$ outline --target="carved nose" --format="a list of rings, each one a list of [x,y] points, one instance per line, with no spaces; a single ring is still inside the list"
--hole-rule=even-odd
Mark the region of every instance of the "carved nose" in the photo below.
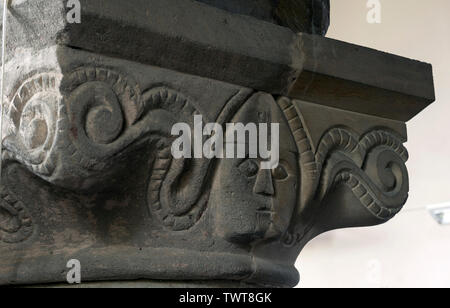
[[[273,196],[275,192],[272,180],[272,177],[271,170],[267,170],[263,169],[258,172],[254,189],[254,193],[266,196]]]

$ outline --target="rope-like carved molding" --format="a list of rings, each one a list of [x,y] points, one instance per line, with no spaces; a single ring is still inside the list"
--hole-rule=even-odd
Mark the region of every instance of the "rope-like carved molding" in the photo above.
[[[320,175],[317,164],[316,157],[312,149],[313,148],[307,134],[299,112],[290,99],[283,97],[278,100],[278,103],[288,122],[298,148],[300,161],[299,164],[301,168],[301,199],[298,211],[298,215],[303,212],[307,205],[311,203],[312,198],[316,191]]]
[[[208,190],[204,188],[204,183],[208,169],[211,161],[206,159],[201,160],[173,159],[171,152],[171,145],[174,138],[161,138],[156,143],[156,158],[151,169],[151,174],[148,189],[148,201],[150,210],[156,214],[159,220],[165,228],[174,231],[182,231],[191,228],[201,217],[206,207],[207,202]],[[151,90],[145,93],[145,100],[150,109],[159,110],[165,110],[184,123],[192,123],[194,116],[200,113],[190,100],[179,92],[163,87],[151,89]],[[181,182],[190,183],[181,187]]]
[[[375,130],[365,135],[359,144],[361,149],[364,153],[368,153],[374,148],[378,146],[385,146],[390,148],[406,162],[408,161],[409,157],[408,151],[403,145],[401,141],[391,133],[381,130]]]
[[[341,128],[334,128],[329,131],[322,139],[319,145],[316,155],[315,155],[317,167],[318,172],[320,173],[322,169],[325,162],[330,154],[335,151],[339,151],[345,153],[350,156],[357,166],[362,166],[364,155],[365,157],[364,150],[358,142],[356,137],[349,131],[345,129]]]
[[[339,185],[341,182],[350,187],[350,188],[354,194],[360,201],[363,206],[370,211],[373,215],[381,220],[388,220],[394,217],[401,210],[403,206],[401,206],[390,208],[386,206],[381,202],[379,201],[377,196],[375,196],[373,190],[369,188],[365,181],[361,179],[358,175],[354,174],[350,171],[343,171],[337,176],[334,181],[334,185]]]
[[[30,213],[23,203],[17,200],[14,196],[2,189],[0,193],[0,242],[8,244],[14,244],[22,242],[28,239],[33,233],[33,222]]]
[[[400,143],[392,136],[388,136],[388,133],[382,134],[395,142],[392,143],[393,147],[389,147],[380,139],[378,143],[369,151],[365,154],[366,160],[364,167],[360,167],[341,153],[333,153],[328,160],[324,169],[320,188],[319,199],[322,200],[336,187],[341,184],[348,186],[359,201],[372,215],[381,221],[386,221],[392,218],[400,211],[407,200],[409,187],[408,184],[408,175],[405,164],[407,160],[407,154],[406,150],[402,145],[395,147]],[[379,131],[370,133],[361,139],[360,148],[367,136],[380,133]]]

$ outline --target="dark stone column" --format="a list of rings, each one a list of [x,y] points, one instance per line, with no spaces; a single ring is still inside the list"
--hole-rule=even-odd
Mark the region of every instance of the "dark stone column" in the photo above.
[[[244,1],[240,0],[196,0],[219,8],[237,14],[252,16],[262,20],[274,23],[291,28],[294,32],[302,32],[325,35],[329,26],[330,16],[329,12],[330,8],[330,4],[329,0],[248,0]]]
[[[0,285],[65,284],[68,260],[77,259],[82,264],[81,281],[94,285],[106,281],[130,286],[129,280],[143,280],[144,286],[160,286],[166,280],[168,286],[295,286],[300,279],[294,263],[305,244],[321,233],[338,228],[376,225],[388,221],[400,211],[408,197],[407,151],[402,144],[407,140],[406,122],[434,101],[432,68],[427,64],[307,33],[297,34],[288,28],[192,1],[168,0],[81,0],[81,24],[68,24],[66,0],[35,0],[21,2],[11,8],[6,84],[7,102],[5,115],[3,173],[0,206]],[[204,123],[280,123],[280,165],[274,170],[262,170],[258,159],[175,159],[171,154],[173,124],[183,122],[193,127],[194,115],[202,115]],[[300,17],[305,12],[294,10]]]

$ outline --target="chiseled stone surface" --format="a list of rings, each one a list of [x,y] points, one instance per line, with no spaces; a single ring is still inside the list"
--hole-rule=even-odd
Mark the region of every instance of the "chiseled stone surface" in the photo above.
[[[249,15],[259,19],[278,24],[291,28],[294,32],[303,32],[322,35],[325,35],[329,26],[330,16],[330,4],[329,0],[238,0],[196,0],[228,11],[237,14]]]
[[[323,105],[404,122],[410,120],[435,100],[435,94],[433,78],[433,70],[430,64],[382,52],[361,46],[308,34],[303,33],[299,35],[304,56],[303,70],[289,89],[287,96],[312,102]]]
[[[120,50],[128,47],[118,44],[113,52],[104,51],[112,42],[107,40],[91,46],[99,49],[76,48],[67,42],[85,44],[76,25],[68,26],[61,22],[67,41],[48,35],[49,28],[41,33],[44,44],[25,48],[19,39],[8,48],[15,53],[6,64],[8,75],[6,82],[7,101],[4,132],[3,185],[0,196],[0,285],[36,285],[65,283],[68,260],[77,259],[82,263],[82,280],[86,282],[139,280],[150,281],[167,281],[167,286],[180,285],[193,280],[192,286],[211,285],[293,287],[299,282],[299,276],[294,264],[303,247],[318,234],[339,228],[376,225],[388,221],[400,211],[408,196],[407,151],[402,144],[407,140],[406,125],[394,115],[378,116],[352,110],[342,103],[338,109],[317,102],[249,86],[244,79],[211,78],[209,71],[174,70],[167,59],[155,64],[148,61],[155,53],[139,59],[140,50],[128,57]],[[174,137],[170,135],[173,123],[184,122],[193,127],[193,115],[202,115],[205,123],[280,123],[280,166],[275,170],[263,170],[258,159],[173,159],[170,150]],[[199,48],[210,54],[230,54],[235,60],[228,69],[235,74],[240,64],[245,62],[238,48],[231,50],[216,42],[217,49],[209,50],[199,41]],[[268,48],[259,53],[249,50],[261,66],[271,68],[287,59],[279,55],[267,55]],[[111,8],[110,16],[118,16],[119,1],[112,1],[108,7],[103,0],[88,0],[84,13],[99,11],[101,7]],[[245,17],[240,22],[256,25],[300,39],[287,29]],[[157,20],[142,21],[132,26],[164,34],[154,44],[165,41],[167,32],[158,32]],[[193,49],[188,49],[196,60],[185,67],[205,67],[209,60],[202,61]],[[321,73],[337,80],[343,76],[341,69]],[[307,47],[298,44],[300,60],[309,57]],[[289,88],[298,80],[280,81],[278,89]],[[195,3],[202,9],[188,13],[193,15],[216,9]],[[153,10],[161,9],[161,0],[151,0]],[[288,48],[284,55],[294,55],[290,45],[280,45],[279,49]],[[224,11],[219,12],[228,18],[240,18]],[[113,18],[110,24],[120,24],[123,20]],[[301,64],[295,76],[305,73]],[[274,79],[261,79],[267,86]],[[171,44],[188,47],[182,41]],[[420,66],[426,73],[428,66]]]
[[[56,44],[170,69],[177,71],[223,81],[277,94],[285,94],[302,69],[303,56],[297,35],[287,28],[282,27],[244,15],[237,15],[191,0],[81,0],[81,23],[69,24],[66,17],[66,0],[28,0],[20,2],[13,2],[9,28],[13,30],[8,39],[9,57],[13,57],[19,50],[40,50]]]

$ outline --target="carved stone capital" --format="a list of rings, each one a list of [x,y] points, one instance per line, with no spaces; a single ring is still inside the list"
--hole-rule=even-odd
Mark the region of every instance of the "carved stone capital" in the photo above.
[[[431,67],[426,64],[308,34],[296,35],[288,29],[190,1],[112,1],[82,0],[83,23],[77,25],[67,24],[61,11],[39,11],[55,22],[49,29],[40,28],[41,41],[30,44],[25,38],[35,34],[22,27],[13,31],[17,37],[9,46],[7,72],[4,123],[3,185],[0,195],[0,285],[65,283],[67,260],[76,259],[81,262],[83,282],[136,280],[197,281],[202,283],[291,287],[298,283],[299,275],[294,264],[303,247],[320,233],[340,228],[377,225],[394,217],[406,203],[408,195],[407,151],[403,145],[407,139],[405,122],[434,100]],[[217,123],[225,129],[227,123],[252,123],[260,121],[279,124],[280,164],[275,170],[262,170],[260,159],[176,159],[171,155],[173,125],[182,122],[194,127],[194,115],[201,115],[206,123]],[[27,14],[30,0],[13,7],[12,22],[22,26],[23,19],[40,23]],[[143,18],[146,8],[152,16],[166,16],[189,9],[192,13],[179,15],[178,23],[162,18]],[[200,27],[199,16],[223,37],[208,37],[207,29]],[[241,26],[246,26],[244,37],[231,36]],[[64,1],[52,1],[54,10],[64,8]],[[362,63],[363,58],[375,59],[384,64]],[[354,53],[345,59],[335,56],[346,52]],[[218,23],[211,16],[226,19],[228,23]],[[98,39],[100,28],[105,37]],[[351,71],[356,64],[362,69]]]

